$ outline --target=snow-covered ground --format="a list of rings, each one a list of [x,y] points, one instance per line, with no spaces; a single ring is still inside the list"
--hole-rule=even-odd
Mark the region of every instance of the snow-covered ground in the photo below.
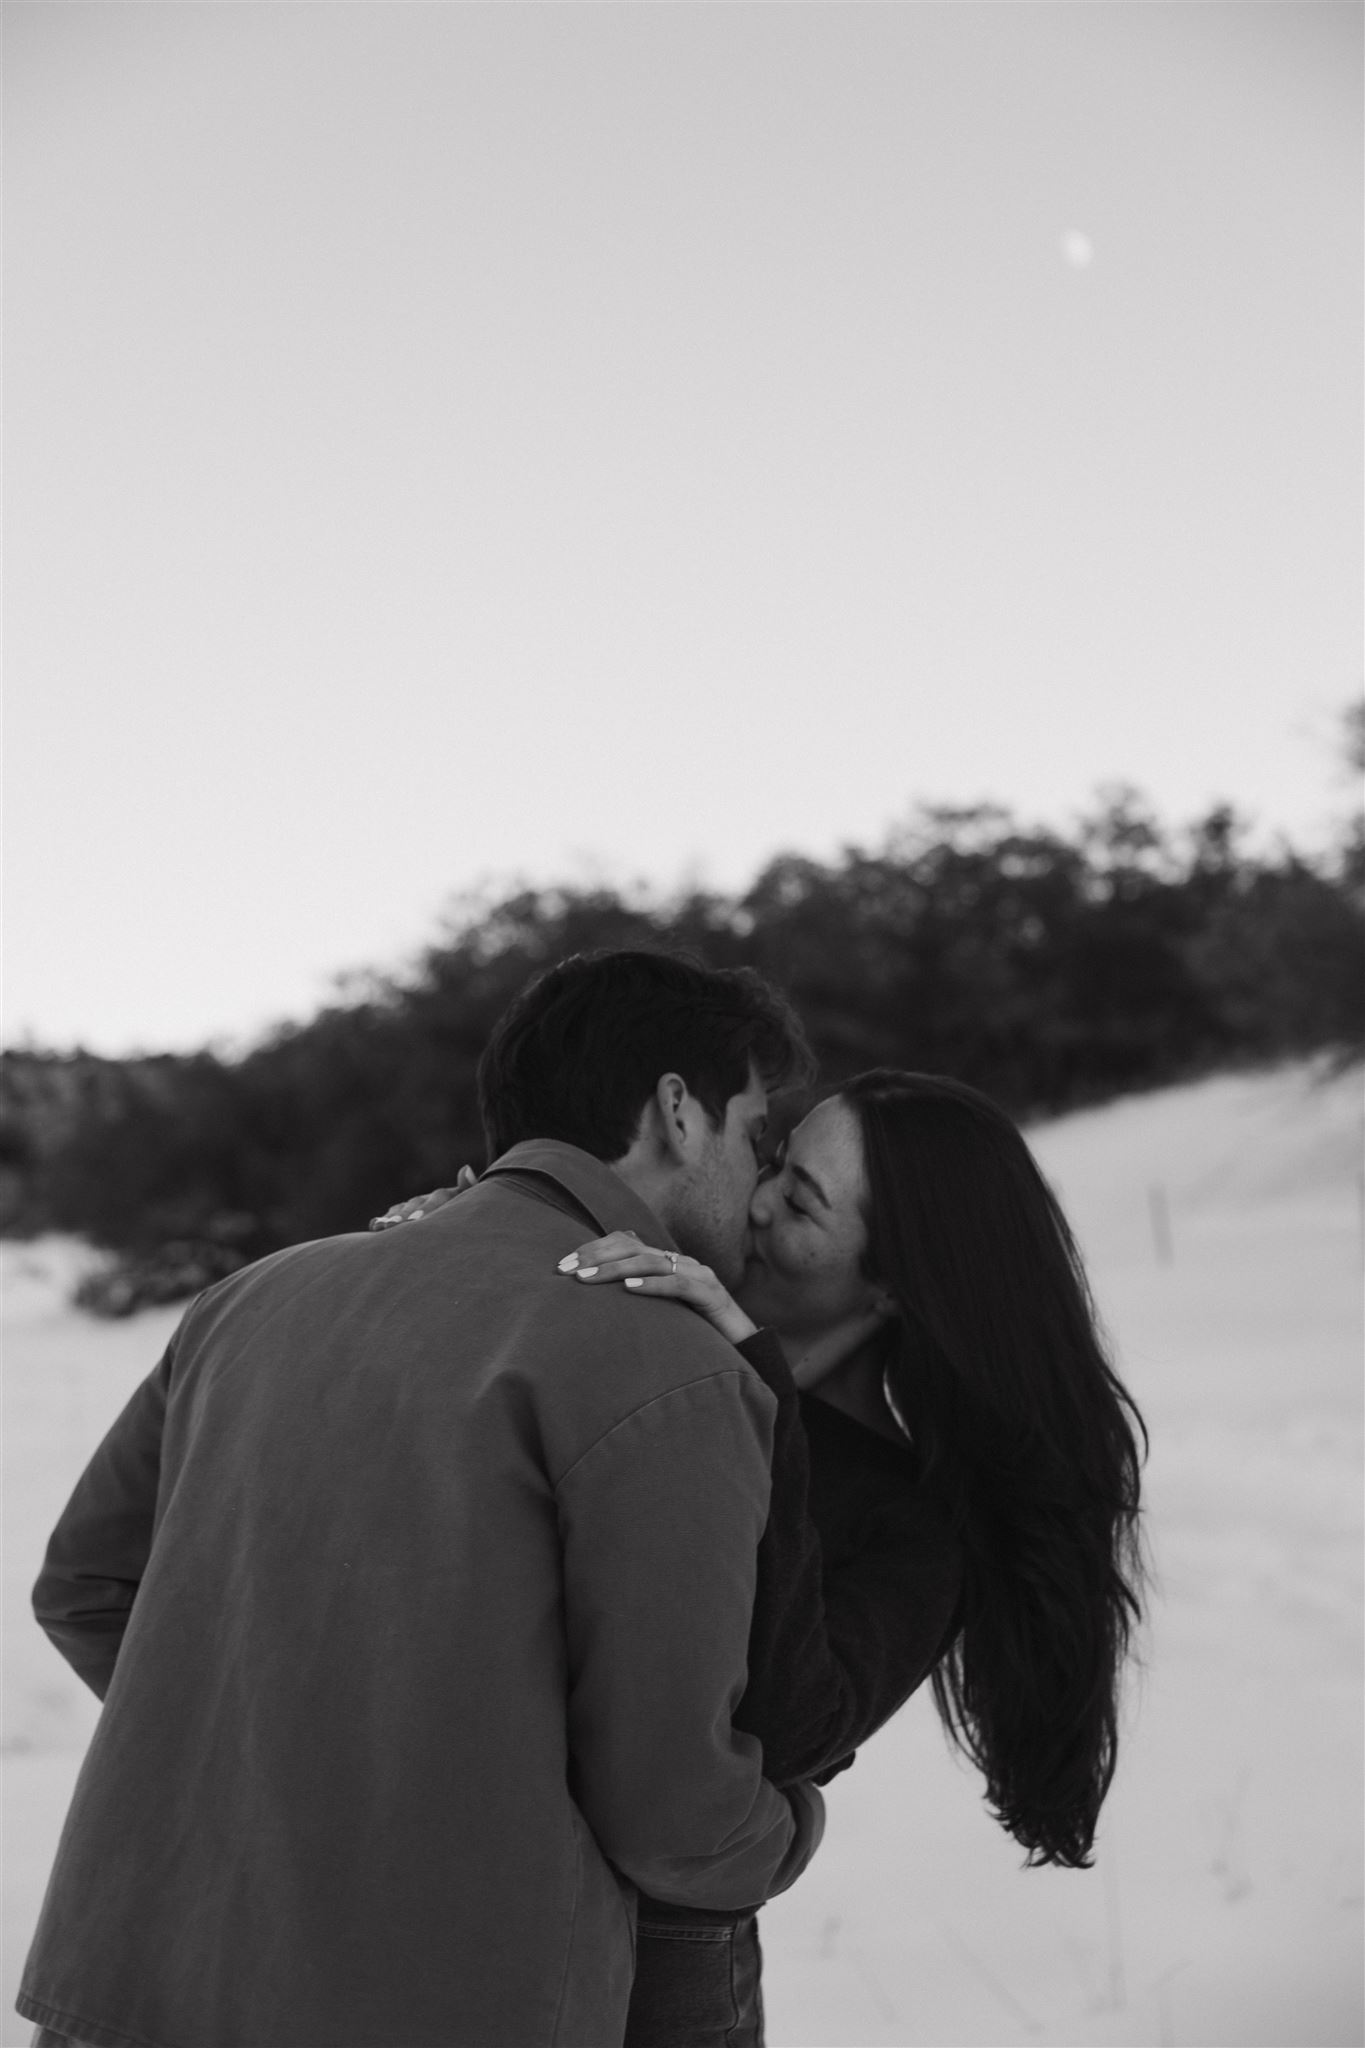
[[[1361,1416],[1362,1076],[1299,1066],[1270,1075],[1217,1079],[1066,1119],[1034,1134],[1035,1147],[1077,1226],[1124,1371],[1153,1431],[1147,1495],[1159,1588],[1096,1868],[1088,1873],[1020,1870],[1018,1853],[983,1811],[973,1774],[949,1758],[927,1698],[915,1699],[830,1789],[827,1840],[809,1873],[763,1915],[769,2048],[881,2048],[881,2044],[1244,2045],[1315,2048],[1362,2043]],[[27,1617],[27,1595],[48,1529],[100,1433],[165,1345],[175,1310],[100,1325],[69,1310],[63,1292],[78,1246],[5,1246],[5,1808],[3,2048],[29,2038],[12,2009],[15,1984],[66,1801],[97,1710]]]

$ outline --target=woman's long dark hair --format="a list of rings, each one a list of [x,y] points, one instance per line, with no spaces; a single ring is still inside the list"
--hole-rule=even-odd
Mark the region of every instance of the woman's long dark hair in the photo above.
[[[941,1503],[962,1541],[965,1570],[961,1631],[932,1676],[934,1697],[945,1728],[985,1775],[988,1801],[1001,1824],[1028,1850],[1028,1863],[1088,1867],[1098,1816],[1116,1765],[1120,1679],[1144,1579],[1139,1517],[1139,1474],[1147,1439],[1141,1416],[1108,1360],[1080,1254],[1061,1209],[1012,1119],[980,1092],[945,1078],[879,1068],[845,1083],[838,1091],[860,1118],[869,1187],[868,1273],[893,1292],[901,1310],[890,1367],[896,1400],[921,1452],[925,1483]]]

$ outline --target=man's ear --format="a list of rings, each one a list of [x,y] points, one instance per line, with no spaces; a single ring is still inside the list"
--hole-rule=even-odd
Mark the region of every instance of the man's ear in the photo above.
[[[691,1099],[686,1082],[677,1073],[665,1073],[658,1081],[649,1106],[649,1112],[658,1140],[671,1161],[676,1164],[683,1164],[690,1158],[688,1105]]]

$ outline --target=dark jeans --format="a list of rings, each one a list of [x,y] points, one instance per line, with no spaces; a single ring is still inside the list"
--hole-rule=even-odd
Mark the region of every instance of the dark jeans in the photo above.
[[[637,1924],[637,1957],[624,2048],[764,2048],[761,1972],[762,1960],[755,1914],[713,1925],[642,1917]]]

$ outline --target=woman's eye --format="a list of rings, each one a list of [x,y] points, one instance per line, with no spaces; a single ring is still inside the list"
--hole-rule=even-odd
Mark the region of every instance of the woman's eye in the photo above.
[[[789,1195],[784,1197],[787,1208],[794,1214],[798,1216],[804,1215],[806,1213]]]

